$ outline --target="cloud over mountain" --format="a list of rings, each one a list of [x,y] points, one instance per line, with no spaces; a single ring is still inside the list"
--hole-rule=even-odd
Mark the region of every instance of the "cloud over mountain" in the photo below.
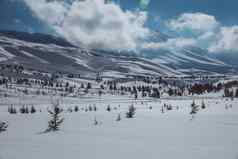
[[[195,46],[200,47],[206,49],[211,53],[221,53],[238,52],[238,45],[237,47],[238,39],[238,26],[234,25],[235,26],[223,26],[214,16],[202,13],[185,13],[173,19],[168,20],[165,22],[168,29],[180,35],[179,37],[173,37],[164,42],[146,44],[144,47],[148,49],[153,49],[164,48],[166,47],[170,49],[180,49],[189,46]]]
[[[219,27],[219,23],[214,16],[205,14],[203,13],[185,13],[181,15],[178,18],[172,19],[167,22],[167,26],[171,29],[177,31],[187,33],[197,34],[197,35],[206,33],[206,32],[215,30],[216,29]]]
[[[93,48],[99,48],[113,50],[134,50],[138,47],[140,40],[148,36],[149,30],[144,25],[147,18],[146,12],[140,12],[124,11],[117,5],[113,3],[109,3],[105,4],[103,0],[97,0],[75,1],[68,3],[64,1],[31,0],[24,0],[25,2],[31,9],[36,16],[43,21],[44,21],[50,26],[58,33],[62,35],[67,39],[77,44],[83,44],[88,47]]]
[[[27,5],[40,20],[45,22],[58,33],[60,34],[68,40],[76,44],[82,44],[87,47],[92,48],[111,50],[127,50],[154,49],[164,48],[173,49],[180,49],[191,45],[203,48],[213,53],[220,52],[238,52],[237,41],[238,43],[238,26],[226,26],[217,20],[215,16],[199,12],[189,13],[184,13],[174,18],[166,20],[165,22],[167,29],[176,33],[176,35],[171,37],[166,41],[158,41],[160,42],[149,41],[151,33],[150,29],[144,26],[147,20],[147,12],[127,10],[125,11],[121,9],[119,5],[112,2],[106,4],[104,0],[36,0],[23,0]],[[147,5],[150,1],[145,1]]]

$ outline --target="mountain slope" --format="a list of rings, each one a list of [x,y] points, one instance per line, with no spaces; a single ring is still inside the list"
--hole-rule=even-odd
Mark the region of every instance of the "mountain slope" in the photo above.
[[[0,63],[9,64],[20,64],[29,69],[37,70],[47,72],[59,72],[74,73],[86,75],[94,75],[100,72],[107,76],[115,76],[140,75],[179,75],[195,73],[210,74],[225,73],[230,72],[232,67],[217,59],[208,57],[205,51],[198,48],[192,47],[181,50],[172,51],[168,49],[158,50],[144,50],[141,57],[137,54],[133,54],[110,52],[96,50],[92,50],[77,46],[77,47],[61,38],[48,35],[17,32],[0,32]],[[155,34],[153,41],[163,41],[167,38],[165,35]]]
[[[212,56],[205,50],[197,47],[191,46],[187,47],[181,48],[153,48],[155,49],[145,48],[145,49],[141,51],[143,56],[147,58],[150,58],[153,62],[161,64],[176,70],[182,73],[188,74],[195,73],[206,74],[215,73],[213,74],[219,73],[223,74],[226,73],[231,72],[233,64],[226,61],[225,59],[227,58],[221,58],[214,56]],[[149,41],[155,43],[166,43],[167,40],[171,38],[167,35],[160,32],[153,32],[152,37]]]
[[[119,76],[132,75],[177,75],[181,73],[162,65],[154,63],[147,59],[138,57],[125,55],[115,54],[111,54],[104,51],[91,50],[84,48],[76,47],[72,45],[68,42],[63,39],[47,35],[39,34],[22,33],[12,32],[0,32],[0,63],[11,64],[20,64],[29,69],[33,69],[48,72],[56,72],[78,73],[86,75],[95,74],[99,72],[105,73],[107,75]]]

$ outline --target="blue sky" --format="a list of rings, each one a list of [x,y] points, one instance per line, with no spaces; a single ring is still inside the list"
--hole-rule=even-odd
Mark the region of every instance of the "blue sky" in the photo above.
[[[73,43],[83,44],[90,47],[119,50],[135,50],[141,47],[144,49],[157,49],[162,47],[171,48],[182,48],[188,45],[194,45],[206,49],[210,52],[238,52],[238,23],[237,18],[238,12],[237,8],[238,4],[238,0],[151,0],[147,8],[142,10],[139,5],[140,0],[113,0],[120,5],[110,4],[105,5],[103,0],[27,0],[0,0],[0,30],[17,30],[29,32],[40,32],[50,34],[56,34],[61,35]],[[140,43],[151,36],[151,30],[158,30],[172,35],[172,38],[163,43]],[[71,3],[65,3],[66,1]]]

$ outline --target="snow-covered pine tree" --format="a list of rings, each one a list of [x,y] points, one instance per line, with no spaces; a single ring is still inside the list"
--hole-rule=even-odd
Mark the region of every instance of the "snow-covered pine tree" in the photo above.
[[[17,112],[16,108],[12,107],[14,106],[12,104],[9,108],[8,106],[8,112],[11,114],[17,114]]]
[[[20,111],[23,115],[25,112],[25,106],[24,105],[20,108]]]
[[[64,119],[65,118],[61,118],[60,115],[63,111],[64,110],[59,107],[59,102],[58,100],[54,103],[52,103],[52,110],[48,110],[49,114],[51,115],[51,119],[48,123],[48,130],[47,128],[46,132],[53,131],[58,131],[60,129],[60,125],[63,123]]]
[[[126,117],[129,118],[133,118],[135,114],[136,110],[136,109],[133,104],[130,106],[129,105],[129,109],[127,113],[126,112]]]
[[[32,104],[31,109],[30,111],[31,113],[32,114],[36,113],[36,110],[34,106]]]
[[[95,104],[93,107],[94,112],[95,111],[97,111],[97,108]]]
[[[89,104],[88,110],[91,111],[93,110],[93,107],[90,105]]]
[[[109,113],[111,110],[111,108],[109,104],[106,109]]]
[[[120,112],[117,117],[116,121],[121,121],[121,117]]]
[[[1,122],[0,120],[0,133],[7,130],[8,124],[5,122]]]
[[[28,114],[29,112],[29,111],[28,107],[25,107],[25,113]]]
[[[199,108],[199,106],[195,104],[195,101],[193,101],[193,103],[191,105],[191,110],[190,114],[192,115],[192,119],[193,119],[195,114],[198,112]]]
[[[204,109],[206,108],[205,102],[203,101],[202,100],[201,108]]]
[[[77,106],[75,106],[74,109],[75,112],[78,112],[79,111],[79,107]]]
[[[96,118],[95,116],[94,118],[94,125],[98,125],[99,123]]]

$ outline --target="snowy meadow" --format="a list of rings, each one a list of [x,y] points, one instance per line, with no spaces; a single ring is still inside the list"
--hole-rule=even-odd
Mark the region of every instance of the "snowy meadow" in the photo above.
[[[195,159],[222,159],[226,158],[237,159],[238,155],[238,139],[237,135],[238,127],[238,100],[229,98],[221,98],[218,93],[210,96],[181,97],[141,98],[136,99],[132,96],[105,94],[100,96],[96,95],[89,97],[81,97],[41,96],[1,97],[0,116],[0,121],[7,121],[8,126],[6,131],[0,132],[0,158],[4,159],[35,158],[33,159],[50,158],[82,158],[86,159],[97,158],[112,158],[116,159],[125,158],[138,158],[142,159],[147,158],[155,159],[159,158],[170,159],[174,158]],[[58,131],[53,131],[45,132],[51,117],[48,110],[52,108],[52,102],[58,99],[59,107],[63,110],[59,117],[64,119]],[[131,105],[135,108],[135,112],[132,118],[126,117]],[[17,113],[9,114],[9,106],[13,106]],[[23,105],[29,109],[27,113],[21,113]],[[35,113],[31,113],[32,105],[35,109]],[[192,108],[194,102],[196,107]],[[195,114],[190,113],[195,110]]]

